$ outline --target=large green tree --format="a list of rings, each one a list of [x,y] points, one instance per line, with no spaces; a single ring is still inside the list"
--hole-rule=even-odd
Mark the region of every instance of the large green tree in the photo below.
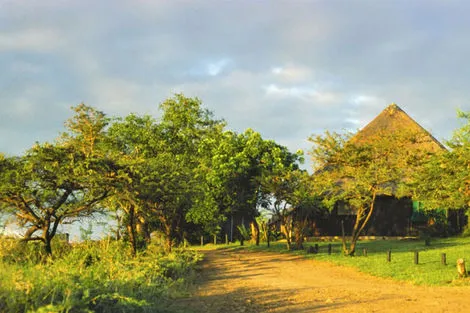
[[[149,209],[150,205],[142,197],[142,190],[147,189],[145,185],[155,172],[160,173],[157,169],[151,168],[153,158],[158,154],[159,141],[156,121],[150,116],[138,116],[131,114],[126,117],[117,119],[111,125],[107,134],[107,145],[108,153],[119,166],[119,170],[116,174],[111,185],[113,192],[106,202],[109,209],[114,212],[117,221],[118,235],[123,222],[127,233],[127,237],[131,245],[134,255],[150,241],[150,223],[152,219]]]
[[[218,209],[212,200],[208,187],[206,176],[208,168],[205,160],[210,154],[211,142],[216,141],[224,126],[224,122],[214,119],[210,111],[204,109],[200,100],[186,97],[180,94],[161,103],[162,118],[158,121],[148,116],[140,117],[131,115],[112,124],[109,131],[109,144],[117,161],[123,168],[116,179],[116,191],[110,199],[116,207],[125,213],[128,233],[135,252],[141,244],[141,229],[147,234],[153,230],[159,230],[164,234],[166,241],[165,247],[169,252],[174,244],[183,240],[188,222],[208,226],[216,224],[219,218]]]
[[[165,171],[168,183],[161,186],[161,195],[155,197],[158,211],[157,215],[168,241],[166,246],[171,247],[173,240],[179,241],[183,240],[183,223],[190,222],[207,226],[212,225],[221,217],[209,191],[207,176],[207,169],[204,165],[207,152],[203,149],[209,149],[208,142],[217,140],[226,125],[224,121],[215,119],[212,112],[203,108],[200,99],[188,98],[180,94],[162,103],[160,107],[163,113],[160,123],[160,132],[162,140],[161,152],[158,162]]]
[[[209,180],[213,193],[220,210],[230,217],[238,216],[251,223],[252,227],[252,235],[255,242],[259,245],[259,226],[256,219],[259,215],[260,208],[268,206],[271,200],[270,196],[272,191],[267,189],[264,183],[275,173],[285,169],[297,169],[300,155],[289,152],[287,148],[278,144],[271,140],[265,140],[258,132],[248,129],[240,134],[232,132],[225,132],[214,152],[211,160]]]

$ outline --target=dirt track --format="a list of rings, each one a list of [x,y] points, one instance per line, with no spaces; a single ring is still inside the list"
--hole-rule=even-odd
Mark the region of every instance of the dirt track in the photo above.
[[[170,307],[171,311],[188,312],[247,312],[276,312],[280,313],[295,312],[430,312],[470,312],[470,287],[423,287],[377,278],[345,268],[313,260],[307,260],[297,256],[273,253],[258,253],[242,251],[235,252],[219,250],[204,252],[206,256],[201,274],[200,282],[192,297],[175,301]]]

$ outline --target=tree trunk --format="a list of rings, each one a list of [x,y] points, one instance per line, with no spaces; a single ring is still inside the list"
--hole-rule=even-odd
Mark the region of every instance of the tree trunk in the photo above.
[[[165,238],[165,240],[164,249],[166,253],[171,253],[174,242],[174,230],[173,221],[170,219],[168,219],[161,215],[160,220],[161,222],[163,227]]]
[[[289,221],[286,222],[284,219],[282,226],[281,224],[281,232],[285,235],[287,246],[287,250],[291,251],[291,239],[290,234],[291,230],[289,226],[288,225]]]
[[[269,249],[270,245],[270,231],[269,224],[266,228],[266,236],[267,246]]]
[[[166,253],[170,253],[172,250],[173,245],[173,241],[171,237],[171,236],[166,235],[165,240],[165,245],[164,249]]]
[[[45,251],[47,255],[52,257],[52,246],[51,244],[52,238],[50,238],[47,234],[43,237],[44,239],[44,251]]]
[[[136,218],[136,222],[137,242],[137,246],[140,248],[145,248],[150,242],[150,237],[148,224],[144,218],[140,216],[140,217]]]
[[[255,242],[256,246],[259,246],[260,240],[260,233],[259,226],[256,220],[257,219],[253,219],[252,223],[251,221],[252,241]]]
[[[118,242],[121,238],[121,232],[122,220],[122,216],[119,216],[116,212],[116,220],[117,224],[116,229],[116,239]]]
[[[135,208],[132,204],[129,209],[129,215],[128,219],[129,219],[127,227],[129,238],[130,243],[131,243],[132,250],[132,254],[135,258],[137,251],[136,233],[135,224]]]
[[[342,246],[343,254],[347,255],[347,242],[345,234],[344,224],[344,220],[341,220],[342,239]]]
[[[356,221],[352,232],[352,236],[350,246],[345,250],[346,244],[345,246],[344,227],[343,230],[343,250],[345,253],[345,255],[354,256],[357,242],[360,235],[369,221],[375,208],[376,193],[374,192],[370,206],[368,211],[364,209],[359,210],[356,216]],[[367,216],[366,214],[367,211]],[[364,217],[365,214],[365,218]]]
[[[298,250],[303,250],[304,235],[307,223],[308,223],[307,219],[305,219],[302,221],[300,220],[295,223],[295,227],[294,232],[295,236],[296,248]]]

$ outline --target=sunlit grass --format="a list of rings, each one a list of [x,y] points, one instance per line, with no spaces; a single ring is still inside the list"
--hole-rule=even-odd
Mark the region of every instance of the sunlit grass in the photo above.
[[[375,276],[384,277],[420,285],[470,285],[470,279],[459,279],[456,269],[456,259],[463,258],[470,262],[470,238],[449,238],[445,239],[434,239],[430,246],[426,246],[422,240],[387,240],[359,241],[355,258],[344,256],[341,252],[341,242],[309,242],[304,244],[305,248],[319,244],[319,254],[307,254],[305,250],[297,251],[287,251],[285,242],[273,242],[268,249],[266,243],[261,243],[259,247],[252,244],[241,246],[233,244],[228,246],[224,245],[217,246],[217,248],[245,249],[253,251],[274,251],[282,253],[291,253],[322,261],[331,262],[338,265],[352,267]],[[447,265],[441,265],[441,253],[446,253]],[[414,252],[419,251],[419,264],[414,264]],[[387,250],[391,250],[391,262],[387,261]],[[328,255],[328,244],[332,244],[332,254]],[[363,256],[363,249],[367,249],[367,256]]]
[[[195,265],[202,258],[200,253],[184,249],[165,255],[160,247],[152,246],[144,253],[132,259],[128,246],[121,242],[88,242],[73,246],[65,244],[55,244],[55,256],[53,260],[38,260],[35,244],[23,245],[13,241],[0,239],[0,312],[153,312],[157,311],[163,300],[186,295],[189,286],[195,278]]]

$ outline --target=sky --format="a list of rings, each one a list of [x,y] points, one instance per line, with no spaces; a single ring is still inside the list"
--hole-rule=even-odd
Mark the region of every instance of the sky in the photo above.
[[[255,1],[251,0],[227,1],[159,1],[137,0],[130,1],[0,0],[0,151],[8,155],[20,155],[36,142],[53,141],[64,129],[63,122],[72,116],[71,106],[84,102],[112,116],[124,116],[130,113],[159,115],[158,104],[177,93],[199,98],[216,117],[225,119],[229,129],[241,132],[249,127],[294,151],[311,149],[307,138],[312,134],[321,134],[326,130],[335,131],[356,130],[362,128],[392,102],[397,104],[439,140],[450,139],[453,130],[459,127],[456,110],[470,111],[470,18],[470,1],[396,0]]]

